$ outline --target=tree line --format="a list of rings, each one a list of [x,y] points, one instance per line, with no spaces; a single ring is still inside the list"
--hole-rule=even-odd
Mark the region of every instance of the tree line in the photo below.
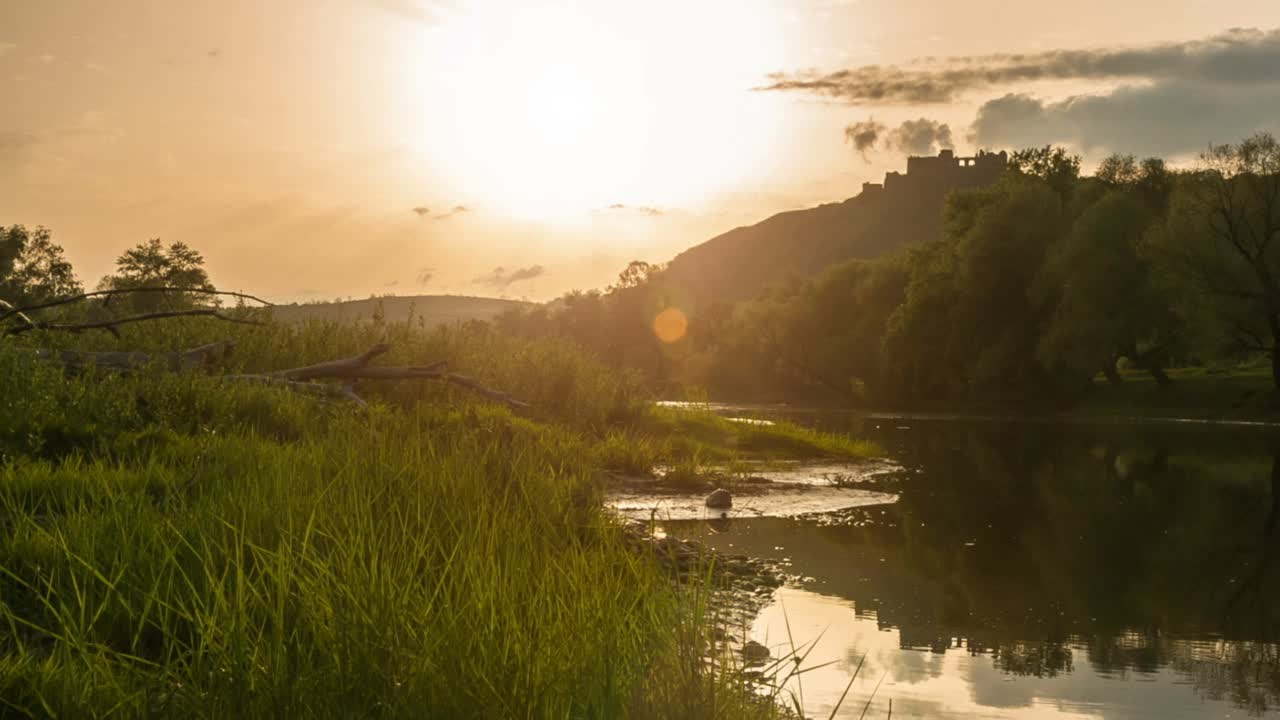
[[[82,294],[84,289],[62,247],[53,240],[50,230],[42,226],[32,229],[17,224],[9,226],[0,225],[0,299],[18,307],[35,305]],[[166,245],[156,237],[128,249],[117,258],[115,271],[99,280],[96,290],[127,290],[153,287],[177,287],[211,291],[215,289],[208,276],[201,253],[180,241]],[[123,296],[114,301],[118,308],[140,313],[169,309],[182,309],[218,302],[215,297],[194,293],[170,293],[166,292]]]
[[[1081,175],[1081,159],[1056,146],[1014,152],[1006,175],[992,187],[951,193],[945,202],[942,237],[877,258],[834,265],[818,276],[780,282],[746,303],[692,306],[685,291],[665,278],[661,267],[635,262],[606,291],[574,292],[549,306],[506,314],[497,321],[510,333],[565,335],[616,365],[635,368],[659,385],[701,385],[718,397],[742,399],[835,397],[844,402],[915,406],[974,399],[1054,403],[1073,397],[1100,376],[1121,383],[1120,367],[1138,369],[1167,386],[1171,367],[1267,362],[1276,387],[1280,389],[1280,142],[1265,132],[1235,144],[1210,146],[1193,169],[1175,170],[1160,159],[1113,154],[1090,176]],[[653,319],[671,308],[687,315],[687,330],[675,339],[656,335]]]

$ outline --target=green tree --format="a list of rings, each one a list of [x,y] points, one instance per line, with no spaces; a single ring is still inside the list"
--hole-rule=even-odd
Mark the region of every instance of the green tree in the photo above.
[[[100,289],[124,289],[169,287],[214,290],[204,266],[204,258],[199,252],[180,241],[164,246],[157,237],[127,250],[116,261],[116,273],[103,279],[100,284]],[[180,308],[217,302],[203,295],[177,292],[140,294],[129,299],[136,311],[151,311],[163,308]]]
[[[1071,154],[1065,149],[1059,146],[1046,146],[1039,148],[1032,148],[1016,151],[1009,157],[1008,168],[1014,176],[1034,177],[1044,181],[1063,198],[1068,197],[1074,188],[1076,181],[1080,177],[1081,157]]]
[[[1162,365],[1175,346],[1178,335],[1170,299],[1154,278],[1144,250],[1144,237],[1153,218],[1135,192],[1115,191],[1108,193],[1082,213],[1072,225],[1071,231],[1046,259],[1041,278],[1041,293],[1056,295],[1054,313],[1038,344],[1039,360],[1049,369],[1078,375],[1084,380],[1100,370],[1113,382],[1120,381],[1115,362],[1122,357],[1147,370],[1160,385],[1170,384]],[[1131,186],[1137,183],[1140,171],[1134,162]]]
[[[1220,328],[1231,352],[1269,354],[1274,385],[1280,390],[1280,145],[1272,134],[1262,133],[1235,144],[1211,146],[1201,157],[1202,169],[1179,182],[1163,230],[1157,237],[1156,251],[1174,280],[1191,291],[1182,304],[1186,315],[1208,318],[1208,325]]]
[[[53,241],[49,229],[38,226],[33,232],[20,224],[7,227],[0,226],[0,298],[17,305],[33,304],[81,293],[82,289],[74,274],[72,266],[65,258],[63,248]]]

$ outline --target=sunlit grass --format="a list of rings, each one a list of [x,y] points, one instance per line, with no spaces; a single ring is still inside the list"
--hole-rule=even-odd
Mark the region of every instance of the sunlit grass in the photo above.
[[[447,359],[457,368],[534,404],[524,418],[440,383],[361,384],[369,410],[196,373],[69,374],[0,345],[0,698],[6,715],[45,717],[423,717],[776,717],[777,704],[762,701],[733,673],[708,671],[704,647],[689,638],[710,633],[715,620],[706,603],[689,601],[711,577],[678,591],[655,559],[636,553],[599,501],[601,468],[646,471],[669,451],[670,427],[652,426],[667,435],[636,433],[655,418],[639,385],[562,346],[512,343],[479,327],[423,331],[404,325],[309,325],[239,332],[234,371],[280,369],[356,353],[381,340],[392,343],[387,365]],[[188,348],[224,335],[227,328],[201,321],[129,329],[119,341],[108,336],[24,337],[24,344],[163,350]]]

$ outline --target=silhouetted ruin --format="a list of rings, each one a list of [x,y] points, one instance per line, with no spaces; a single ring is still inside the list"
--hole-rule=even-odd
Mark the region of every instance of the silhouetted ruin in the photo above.
[[[995,153],[980,151],[976,156],[956,157],[951,149],[944,149],[936,156],[908,156],[906,174],[895,171],[887,173],[883,183],[862,183],[863,194],[874,194],[885,191],[894,192],[935,192],[941,188],[947,191],[988,186],[997,181],[1004,172],[1008,158],[1007,151]]]

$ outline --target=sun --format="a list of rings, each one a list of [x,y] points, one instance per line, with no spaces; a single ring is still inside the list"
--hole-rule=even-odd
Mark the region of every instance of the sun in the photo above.
[[[469,9],[428,32],[406,76],[414,101],[405,131],[436,175],[457,191],[517,218],[563,218],[620,202],[654,206],[689,206],[751,176],[774,147],[779,104],[748,89],[781,61],[775,8],[762,0],[686,3],[602,3],[585,0],[578,2],[488,4]]]

